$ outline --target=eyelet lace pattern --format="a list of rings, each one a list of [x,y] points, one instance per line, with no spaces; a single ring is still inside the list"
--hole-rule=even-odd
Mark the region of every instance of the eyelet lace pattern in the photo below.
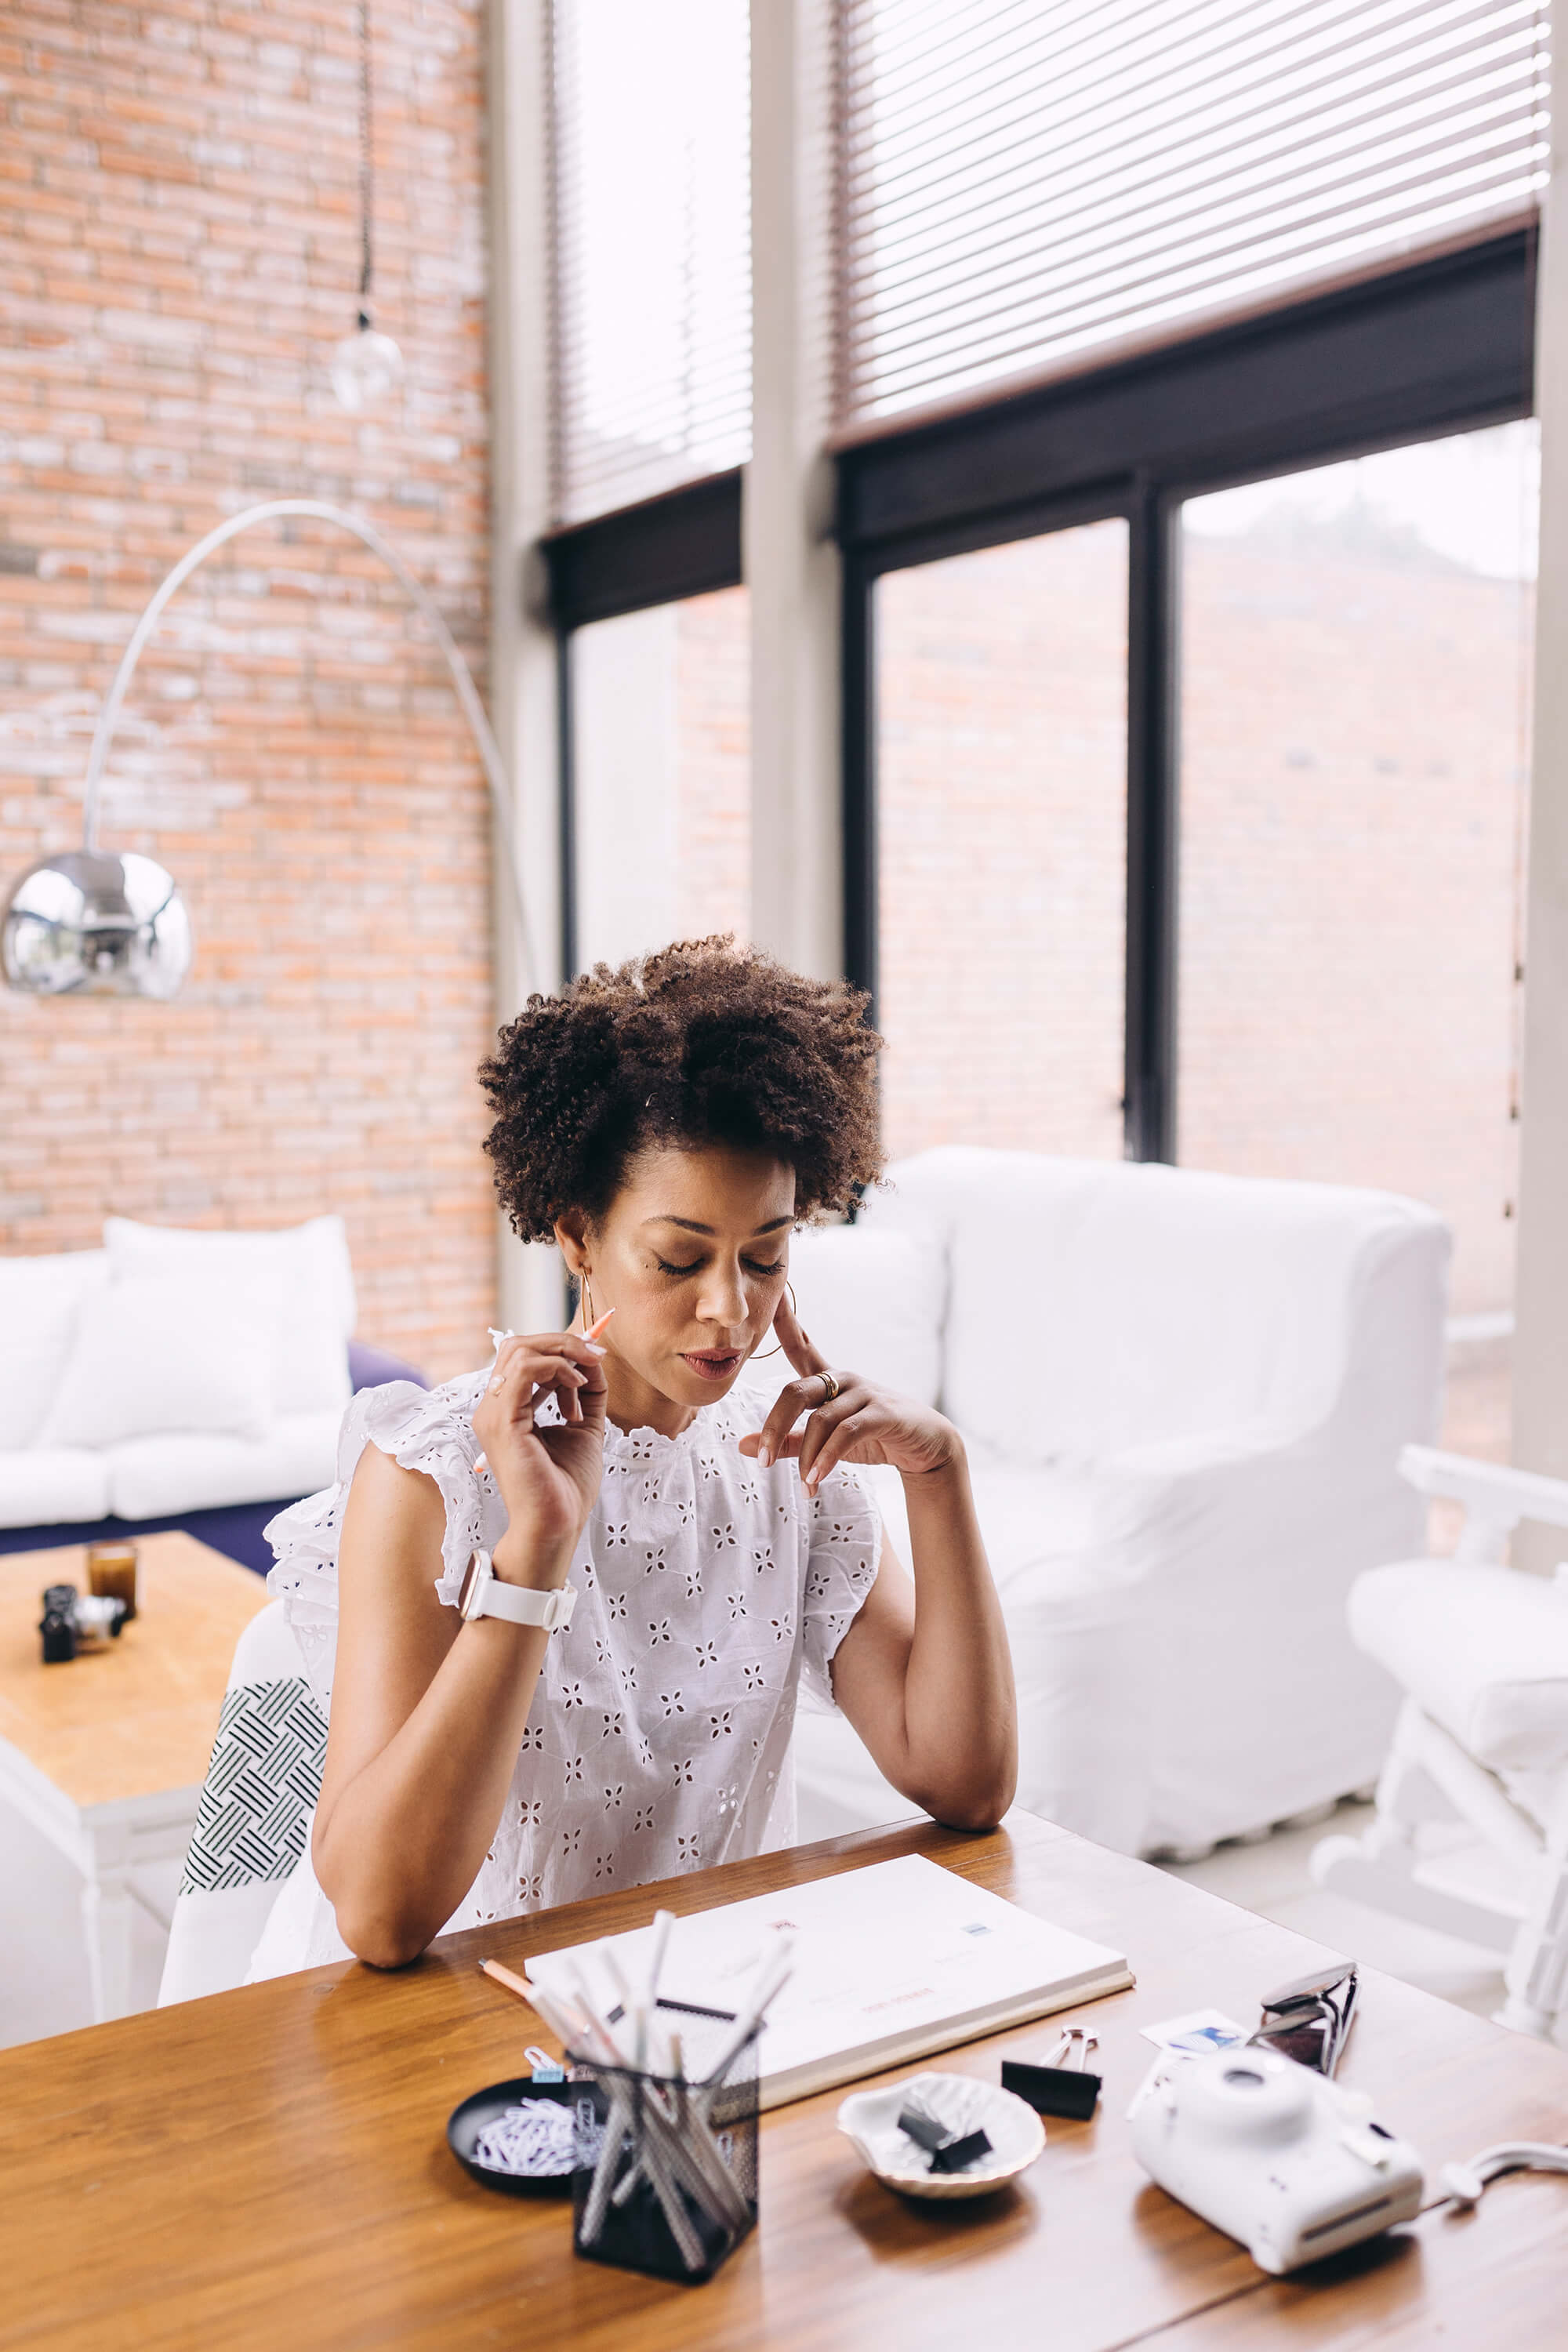
[[[602,1487],[572,1566],[579,1602],[570,1629],[552,1636],[493,1844],[449,1930],[561,1904],[612,1885],[633,1885],[789,1843],[795,1832],[792,1735],[799,1692],[831,1708],[833,1655],[876,1579],[882,1538],[879,1511],[854,1471],[838,1469],[808,1496],[793,1462],[765,1471],[737,1452],[740,1435],[761,1427],[766,1407],[742,1388],[702,1412],[679,1438],[608,1427]],[[278,1558],[268,1589],[283,1601],[318,1699],[329,1709],[338,1622],[337,1555],[343,1505],[365,1444],[434,1478],[446,1507],[438,1597],[454,1606],[471,1550],[496,1546],[506,1515],[489,1472],[477,1469],[472,1417],[488,1375],[480,1370],[426,1392],[403,1381],[359,1394],[343,1420],[335,1486],[283,1511],[267,1528]],[[252,1979],[345,1956],[330,1906],[314,1882],[308,1850],[283,1892],[252,1964]]]

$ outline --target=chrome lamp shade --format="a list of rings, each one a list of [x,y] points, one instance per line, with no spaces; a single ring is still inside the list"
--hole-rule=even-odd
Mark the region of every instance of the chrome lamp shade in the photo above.
[[[46,996],[93,993],[168,1000],[176,994],[191,965],[195,944],[188,913],[170,874],[153,860],[137,853],[116,854],[84,848],[62,852],[32,866],[15,886],[0,922],[0,960],[7,983],[21,992]]]

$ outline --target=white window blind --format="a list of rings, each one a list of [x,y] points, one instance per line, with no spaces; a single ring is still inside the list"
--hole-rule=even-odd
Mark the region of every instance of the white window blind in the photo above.
[[[1545,9],[1542,0],[843,0],[840,24],[838,422],[875,419],[1018,376],[1049,373],[1133,340],[1152,341],[1528,214],[1545,176],[1548,131]]]
[[[744,461],[750,451],[749,16],[744,0],[679,0],[679,6],[641,0],[553,0],[549,15],[552,94],[553,297],[555,341],[554,465],[557,520],[580,520]]]

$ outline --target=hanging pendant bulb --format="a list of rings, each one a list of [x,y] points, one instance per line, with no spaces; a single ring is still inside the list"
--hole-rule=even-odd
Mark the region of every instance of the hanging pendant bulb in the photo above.
[[[356,331],[336,345],[331,373],[333,391],[343,410],[357,415],[372,409],[395,389],[403,374],[403,358],[396,341],[374,328],[370,303],[373,278],[374,157],[373,153],[371,58],[368,0],[360,0],[358,14],[361,68],[360,86],[360,171],[362,273]]]
[[[331,366],[331,382],[335,395],[344,410],[355,415],[373,409],[396,387],[403,374],[403,358],[396,341],[374,329],[368,310],[361,310],[357,330],[336,345]]]

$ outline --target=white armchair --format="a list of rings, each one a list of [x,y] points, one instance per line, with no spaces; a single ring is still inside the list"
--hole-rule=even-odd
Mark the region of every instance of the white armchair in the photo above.
[[[1345,1596],[1357,1572],[1419,1548],[1423,1507],[1394,1468],[1402,1445],[1435,1435],[1441,1384],[1448,1236],[1437,1215],[1410,1200],[1364,1191],[948,1146],[899,1163],[852,1231],[799,1237],[793,1255],[802,1314],[826,1354],[942,1405],[966,1436],[978,1512],[1007,1622],[1020,1697],[1020,1802],[1101,1843],[1131,1852],[1189,1852],[1310,1811],[1371,1782],[1386,1750],[1396,1706],[1385,1677],[1355,1650],[1344,1626]],[[804,1717],[795,1750],[803,1828],[814,1836],[889,1819],[908,1806],[881,1780],[842,1717]],[[894,1473],[871,1473],[892,1542],[909,1558],[901,1484]]]
[[[1506,1955],[1506,1999],[1498,2021],[1520,2031],[1547,2036],[1568,2000],[1568,1567],[1552,1581],[1504,1567],[1509,1535],[1525,1518],[1568,1529],[1568,1482],[1409,1445],[1399,1457],[1402,1474],[1423,1495],[1461,1501],[1468,1514],[1455,1557],[1408,1560],[1373,1569],[1355,1580],[1347,1602],[1351,1634],[1362,1653],[1386,1669],[1404,1695],[1391,1750],[1377,1786],[1375,1822],[1360,1839],[1331,1835],[1315,1848],[1311,1872],[1320,1885]],[[1454,1883],[1453,1825],[1465,1824],[1483,1843],[1491,1869],[1479,1885],[1469,1870]]]

